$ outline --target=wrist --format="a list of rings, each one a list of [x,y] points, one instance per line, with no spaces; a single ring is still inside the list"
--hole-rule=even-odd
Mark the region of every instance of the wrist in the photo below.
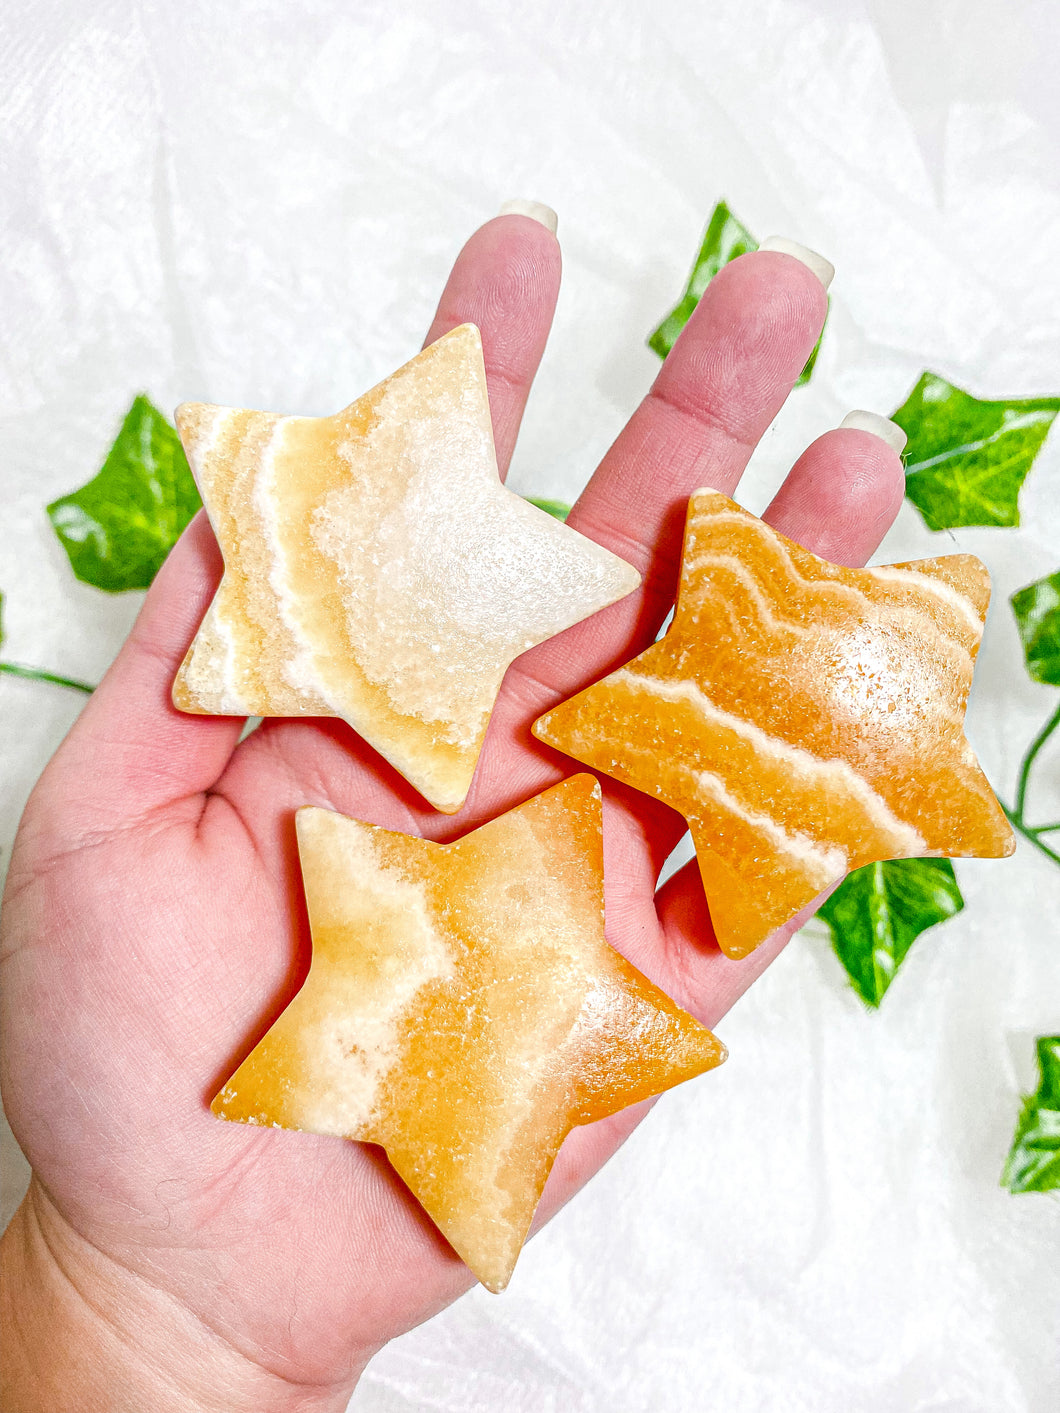
[[[174,1298],[99,1251],[66,1224],[35,1180],[0,1242],[0,1305],[5,1351],[0,1386],[0,1411],[11,1413],[144,1413],[279,1413],[343,1413],[353,1389],[296,1384],[273,1373],[226,1341]]]

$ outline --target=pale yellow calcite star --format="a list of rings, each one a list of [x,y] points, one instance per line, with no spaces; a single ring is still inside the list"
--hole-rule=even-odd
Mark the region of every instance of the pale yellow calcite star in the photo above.
[[[480,337],[474,325],[464,325],[443,337],[342,412],[319,420],[187,403],[177,410],[177,425],[225,561],[224,578],[173,684],[173,701],[183,711],[217,714],[343,717],[440,811],[455,812],[466,796],[504,672],[517,655],[636,589],[640,577],[631,566],[505,488],[498,478]]]
[[[989,597],[989,576],[978,558],[960,555],[868,569],[838,567],[805,550],[714,490],[701,490],[690,498],[675,619],[664,637],[626,665],[538,719],[532,731],[541,741],[675,807],[688,821],[718,943],[732,957],[742,957],[848,871],[873,861],[910,856],[1004,856],[1014,851],[1014,836],[963,732],[963,721]]]
[[[312,935],[312,963],[303,988],[213,1101],[213,1113],[226,1119],[334,1135],[383,1145],[394,1167],[467,1266],[493,1292],[506,1286],[559,1146],[572,1126],[592,1122],[719,1064],[726,1052],[717,1039],[631,966],[604,941],[601,793],[593,776],[575,776],[447,846],[393,833],[316,807],[298,811],[297,832]]]

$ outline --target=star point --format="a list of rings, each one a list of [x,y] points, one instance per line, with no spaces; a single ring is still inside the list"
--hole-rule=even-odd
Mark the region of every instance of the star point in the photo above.
[[[343,717],[441,812],[456,812],[466,796],[504,672],[516,656],[636,589],[640,577],[631,566],[508,490],[498,478],[480,337],[474,325],[464,325],[447,334],[347,408],[331,417],[307,418],[184,403],[176,421],[225,561],[224,577],[173,684],[173,701],[180,710],[215,714]]]
[[[980,561],[966,554],[865,570],[833,565],[787,539],[719,493],[703,489],[690,498],[675,619],[666,635],[629,663],[537,720],[533,734],[562,752],[670,804],[688,820],[719,945],[729,956],[744,956],[849,870],[885,858],[931,855],[996,857],[1012,853],[1014,837],[963,733],[963,720],[989,594],[989,579]]]
[[[570,1127],[603,1117],[719,1064],[726,1052],[717,1039],[642,976],[604,941],[601,791],[593,777],[579,774],[447,846],[386,831],[316,807],[298,811],[297,829],[313,943],[312,965],[304,987],[212,1102],[219,1117],[381,1143],[393,1166],[462,1259],[491,1291],[505,1287],[555,1157]]]

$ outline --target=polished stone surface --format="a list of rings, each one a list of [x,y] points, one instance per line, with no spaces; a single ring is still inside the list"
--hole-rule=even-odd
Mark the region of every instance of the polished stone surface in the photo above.
[[[733,958],[745,955],[849,870],[879,859],[927,855],[995,857],[1012,853],[1015,837],[963,733],[963,720],[989,597],[989,578],[980,560],[965,554],[869,569],[837,567],[795,544],[716,491],[700,490],[690,499],[675,620],[663,638],[621,669],[541,717],[532,729],[540,740],[673,806],[688,820],[719,946]]]
[[[465,324],[446,335],[341,413],[316,420],[188,403],[177,410],[177,424],[224,556],[225,576],[175,680],[173,700],[184,711],[234,715],[343,717],[439,810],[454,813],[465,799],[503,674],[515,656],[636,589],[640,576],[626,563],[505,488],[498,479],[480,338],[476,327]]]
[[[717,1065],[725,1056],[720,1042],[610,948],[604,938],[601,803],[598,782],[581,773],[447,846],[391,832],[315,807],[298,811],[297,830],[313,943],[312,967],[302,989],[212,1102],[219,1117],[376,1142],[462,1259],[489,1290],[506,1286],[557,1151],[571,1126],[599,1119]]]

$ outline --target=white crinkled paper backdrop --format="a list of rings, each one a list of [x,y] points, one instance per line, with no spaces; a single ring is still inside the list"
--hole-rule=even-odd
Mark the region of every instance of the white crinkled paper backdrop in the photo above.
[[[722,195],[757,234],[787,233],[837,263],[830,323],[812,385],[796,393],[766,438],[740,495],[755,510],[805,443],[857,406],[891,412],[926,365],[985,397],[1060,393],[1060,55],[1051,0],[994,5],[972,0],[744,0],[740,3],[406,3],[9,0],[0,21],[4,212],[0,232],[0,455],[5,655],[92,680],[102,672],[130,624],[138,595],[109,597],[74,581],[41,507],[94,474],[133,392],[144,389],[165,409],[186,398],[317,415],[337,409],[414,352],[459,243],[508,196],[541,198],[558,208],[566,272],[557,321],[512,473],[516,489],[571,500],[658,367],[643,339],[679,293],[710,209]],[[376,1357],[350,1405],[358,1413],[518,1413],[726,1409],[728,1413],[1044,1413],[1060,1405],[1060,1199],[1006,1194],[997,1183],[1023,1091],[1033,1086],[1032,1036],[1060,1029],[1060,872],[1023,844],[1012,862],[958,862],[965,913],[919,941],[877,1015],[863,1011],[819,931],[802,937],[719,1028],[732,1056],[724,1068],[666,1097],[601,1177],[528,1246],[506,1296],[477,1291]],[[930,534],[907,505],[880,560],[971,550],[989,563],[996,593],[968,723],[990,778],[1009,796],[1019,757],[1056,697],[1025,677],[1007,595],[1060,565],[1060,433],[1053,432],[1023,493],[1023,527]],[[0,678],[1,843],[5,862],[23,801],[82,700],[58,689]],[[1060,813],[1060,748],[1042,758],[1040,815]],[[24,1169],[8,1144],[9,1211]]]

